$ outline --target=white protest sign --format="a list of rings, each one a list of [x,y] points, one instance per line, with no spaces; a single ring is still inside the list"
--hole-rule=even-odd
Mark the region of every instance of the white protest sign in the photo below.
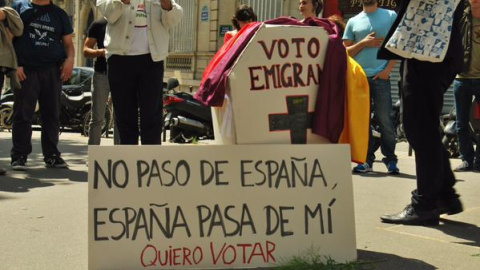
[[[339,262],[356,260],[356,252],[353,198],[348,145],[320,145],[311,145],[151,146],[141,146],[89,147],[89,212],[88,216],[89,248],[89,270],[128,269],[224,269],[273,266],[313,247],[320,249],[321,254],[328,256]]]
[[[213,112],[219,126],[216,131],[219,131],[217,141],[224,144],[281,143],[295,144],[310,143],[329,143],[327,139],[316,135],[311,132],[313,114],[329,37],[327,32],[321,27],[274,25],[263,24],[252,38],[234,65],[228,77],[230,88],[227,92],[227,101],[221,109],[215,108]]]

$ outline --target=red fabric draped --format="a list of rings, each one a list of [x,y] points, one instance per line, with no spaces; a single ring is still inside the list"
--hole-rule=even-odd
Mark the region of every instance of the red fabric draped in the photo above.
[[[273,20],[266,21],[265,24],[284,25],[311,26],[319,26],[324,28],[329,35],[329,38],[323,72],[322,72],[319,86],[313,120],[313,125],[312,132],[318,135],[325,137],[334,143],[337,143],[343,128],[344,112],[344,104],[346,84],[347,55],[336,25],[327,19],[309,18],[302,22],[294,18],[286,17],[281,17]],[[206,105],[213,106],[222,106],[229,72],[236,59],[243,51],[245,47],[258,29],[261,23],[251,23],[245,27],[233,38],[223,45],[205,71],[201,85],[195,96],[195,98]]]

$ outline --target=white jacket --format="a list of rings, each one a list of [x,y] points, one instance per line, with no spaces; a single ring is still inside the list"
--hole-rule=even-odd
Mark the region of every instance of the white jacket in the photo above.
[[[137,0],[131,0],[130,4],[125,4],[118,0],[98,0],[97,5],[100,9],[108,22],[106,29],[104,44],[107,50],[107,57],[114,55],[126,55],[130,50],[131,42],[130,38],[134,27],[134,23],[136,12]],[[162,61],[167,57],[169,44],[169,28],[179,23],[183,15],[183,9],[173,0],[171,0],[173,8],[169,11],[162,9],[160,0],[145,0],[145,8],[147,15],[147,29],[150,53],[154,62]]]

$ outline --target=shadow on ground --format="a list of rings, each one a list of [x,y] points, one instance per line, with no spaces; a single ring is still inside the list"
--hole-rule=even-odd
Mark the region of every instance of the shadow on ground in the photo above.
[[[375,172],[361,173],[353,173],[356,175],[367,178],[380,178],[389,177],[400,178],[416,180],[416,176],[414,175],[403,173],[402,173],[395,175],[390,174],[386,172],[377,172],[373,171]]]
[[[433,270],[438,268],[417,259],[405,258],[390,254],[370,251],[364,250],[358,250],[358,260],[363,262],[372,263],[373,269],[378,270],[406,269],[411,270]]]
[[[86,170],[60,169],[51,169],[45,168],[41,146],[40,138],[32,138],[32,144],[33,152],[28,156],[27,165],[27,170],[22,172],[13,171],[9,168],[10,158],[11,140],[1,140],[0,147],[1,167],[7,168],[8,172],[6,176],[0,176],[0,192],[22,193],[27,192],[35,188],[39,188],[50,187],[56,185],[60,185],[71,184],[71,182],[88,182],[88,174]],[[60,138],[59,149],[62,153],[62,156],[71,167],[77,165],[82,165],[86,164],[88,150],[88,146],[77,141]],[[1,199],[8,199],[8,197],[0,198]]]
[[[442,224],[444,225],[433,227],[439,230],[448,235],[452,236],[456,238],[466,240],[464,241],[459,241],[454,243],[460,244],[477,247],[480,247],[480,229],[477,225],[463,222],[450,220],[446,219],[441,219]]]

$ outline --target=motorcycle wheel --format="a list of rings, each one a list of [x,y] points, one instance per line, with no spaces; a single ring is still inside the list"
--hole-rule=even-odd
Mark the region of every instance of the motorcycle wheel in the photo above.
[[[83,122],[81,130],[82,135],[86,137],[89,137],[89,132],[91,117],[92,112],[93,111],[89,110],[84,114],[83,118]],[[104,136],[109,130],[112,125],[113,127],[113,121],[111,117],[112,112],[107,108],[105,111],[105,116],[104,121],[102,125],[102,136]]]
[[[0,109],[0,126],[4,129],[11,130],[12,128],[13,112],[13,108],[9,106],[6,106]]]
[[[442,143],[447,150],[448,153],[450,158],[456,158],[460,156],[459,150],[458,141],[456,136],[451,136],[445,135],[442,139]]]
[[[407,141],[405,133],[403,126],[403,124],[400,124],[396,126],[396,130],[397,142],[403,142]]]
[[[187,132],[184,132],[179,129],[176,127],[170,127],[170,140],[168,140],[172,143],[178,143],[180,144],[185,143],[189,143],[193,142],[196,138],[196,136]]]

